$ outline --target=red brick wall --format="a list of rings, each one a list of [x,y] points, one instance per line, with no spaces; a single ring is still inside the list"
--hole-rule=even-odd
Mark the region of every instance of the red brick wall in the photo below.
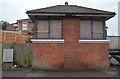
[[[33,22],[29,22],[28,25],[29,26],[28,29],[29,32],[32,32],[34,27],[34,23]]]
[[[80,19],[78,18],[64,18],[63,21],[63,37],[65,41],[65,43],[68,42],[68,43],[73,42],[71,43],[75,42],[79,42],[78,41],[80,38]]]
[[[22,30],[22,22],[19,22],[18,24],[19,30]]]
[[[33,43],[33,47],[32,60],[32,69],[36,69],[51,70],[72,70],[89,69],[105,69],[109,68],[109,64],[108,49],[108,43],[79,43],[80,33],[80,20],[76,18],[64,18],[63,21],[63,35],[65,42],[63,43]]]
[[[14,25],[15,24],[10,24],[6,26],[6,30],[11,30],[15,31],[16,29]]]
[[[28,31],[31,32],[32,32],[32,30],[34,27],[34,23],[32,22],[28,22]],[[20,22],[18,23],[19,29],[20,30],[22,30],[22,22]]]
[[[71,70],[88,69],[107,69],[109,67],[109,63],[108,58],[109,60],[108,53],[108,43],[94,43],[86,44],[88,43],[84,44],[77,43],[75,44],[33,44],[33,51],[34,49],[32,60],[33,61],[32,66],[33,69],[43,69],[48,70],[46,69],[51,70]]]
[[[14,42],[23,43],[27,43],[25,42],[29,39],[27,38],[32,38],[32,36],[24,35],[20,34],[8,33],[4,33],[0,32],[0,42]]]

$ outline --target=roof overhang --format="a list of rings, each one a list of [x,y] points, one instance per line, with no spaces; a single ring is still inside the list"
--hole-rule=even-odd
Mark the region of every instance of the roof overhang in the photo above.
[[[39,13],[41,14],[38,13],[36,14],[27,14],[30,16],[65,16],[65,14],[57,14],[45,13],[47,14],[41,13],[43,14]]]
[[[102,18],[104,17],[106,21],[107,20],[115,16],[115,14],[93,14],[85,13],[77,14],[63,13],[62,14],[58,13],[27,13],[29,17],[33,20],[34,18],[34,16],[43,17],[49,17],[47,16],[56,17],[66,17],[64,16],[73,17],[88,17],[89,19],[89,17]]]
[[[50,13],[30,13],[27,15],[34,16],[64,16],[68,15],[75,16],[105,16],[103,17],[111,16],[115,16],[115,14],[109,14],[111,15],[107,14],[83,14],[85,13],[79,14],[70,14],[66,13],[62,14]]]

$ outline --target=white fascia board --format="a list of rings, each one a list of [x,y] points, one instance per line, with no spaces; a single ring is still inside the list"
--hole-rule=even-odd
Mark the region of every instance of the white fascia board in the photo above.
[[[64,43],[64,39],[32,39],[30,40],[34,43]]]
[[[79,40],[79,43],[109,43],[111,41],[109,40]]]

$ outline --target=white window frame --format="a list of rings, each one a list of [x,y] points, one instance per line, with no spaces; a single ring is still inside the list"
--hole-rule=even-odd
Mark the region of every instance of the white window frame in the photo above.
[[[24,21],[22,23],[22,30],[28,30],[28,22]]]

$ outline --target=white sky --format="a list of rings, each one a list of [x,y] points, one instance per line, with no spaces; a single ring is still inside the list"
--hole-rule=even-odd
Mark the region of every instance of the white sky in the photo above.
[[[12,23],[16,22],[16,20],[28,18],[27,14],[26,13],[25,14],[26,10],[30,10],[35,9],[47,7],[57,5],[65,5],[63,4],[67,1],[69,4],[70,5],[75,5],[87,7],[92,8],[99,9],[103,10],[112,11],[116,13],[116,16],[115,17],[110,19],[106,22],[108,29],[108,35],[118,35],[118,1],[120,0],[98,0],[100,1],[96,0],[0,0],[0,20],[9,21],[7,22]]]

